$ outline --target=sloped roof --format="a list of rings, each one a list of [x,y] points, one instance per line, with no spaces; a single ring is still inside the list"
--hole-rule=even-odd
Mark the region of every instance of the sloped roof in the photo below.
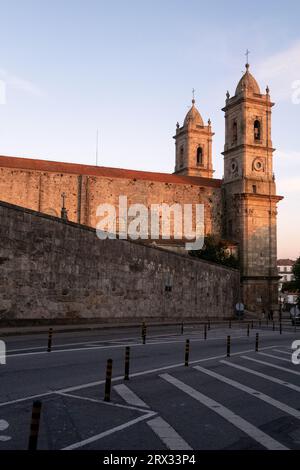
[[[293,266],[295,263],[296,262],[290,259],[278,259],[277,262],[277,266]]]
[[[218,179],[192,176],[187,176],[163,173],[143,171],[115,168],[60,162],[42,160],[7,156],[0,156],[0,167],[38,171],[44,172],[67,173],[80,175],[99,176],[97,177],[114,178],[137,179],[177,184],[185,184],[218,188],[222,186],[222,180]]]

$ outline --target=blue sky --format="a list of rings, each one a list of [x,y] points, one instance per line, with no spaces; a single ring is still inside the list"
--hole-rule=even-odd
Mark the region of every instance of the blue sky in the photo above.
[[[244,68],[245,50],[249,47],[251,70],[263,90],[269,84],[272,100],[277,103],[273,110],[273,144],[276,148],[274,163],[279,193],[286,197],[279,207],[278,234],[279,257],[297,257],[300,253],[299,233],[300,229],[300,146],[299,137],[300,105],[292,102],[293,87],[300,81],[300,5],[298,1],[238,1],[154,0],[150,1],[54,0],[0,0],[1,23],[0,34],[0,80],[5,83],[5,102],[0,107],[0,154],[31,157],[52,160],[95,164],[96,129],[99,128],[99,165],[167,172],[174,170],[174,134],[176,121],[182,122],[190,104],[192,87],[196,90],[196,104],[204,119],[211,118],[215,134],[213,146],[215,177],[222,177],[223,163],[221,153],[224,142],[224,118],[221,110],[227,89],[233,93]]]

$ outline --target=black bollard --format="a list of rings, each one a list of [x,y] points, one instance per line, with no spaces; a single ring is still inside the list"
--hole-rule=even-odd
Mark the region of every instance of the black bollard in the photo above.
[[[39,429],[40,422],[41,408],[42,404],[41,401],[34,401],[33,403],[32,412],[29,441],[28,446],[28,450],[29,450],[33,451],[38,449],[37,448]]]
[[[129,380],[129,376],[130,358],[130,348],[128,345],[125,349],[125,365],[124,380]]]
[[[107,362],[106,375],[105,390],[104,401],[108,402],[110,401],[111,389],[112,368],[112,363],[113,363],[112,359],[108,359]]]
[[[51,328],[49,328],[48,337],[48,343],[47,352],[51,352],[52,348],[52,343],[53,329]]]
[[[185,366],[188,366],[189,364],[189,358],[190,344],[190,340],[188,339],[186,340],[185,351]]]

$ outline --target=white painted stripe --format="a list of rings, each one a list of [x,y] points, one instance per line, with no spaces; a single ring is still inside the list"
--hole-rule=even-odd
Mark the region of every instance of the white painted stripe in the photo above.
[[[80,448],[99,440],[110,435],[123,430],[138,423],[147,419],[148,419],[156,414],[157,413],[152,412],[148,412],[148,413],[140,417],[127,422],[123,424],[98,434],[91,437],[75,443],[64,448],[61,450],[72,450]]]
[[[288,355],[292,356],[291,355],[292,353],[291,352],[283,351],[279,349],[273,349],[273,351]]]
[[[40,394],[30,396],[26,396],[21,398],[0,403],[0,407],[9,405],[20,402],[26,401],[31,399],[45,396],[53,394],[58,392],[65,393],[92,387],[100,385],[106,382],[104,380],[96,381],[74,386],[69,387]],[[148,375],[166,370],[182,367],[183,362],[178,363],[154,369],[151,369],[131,374],[131,377],[137,377],[145,375]],[[195,364],[212,360],[222,359],[224,358],[224,354],[216,356],[212,356],[195,360],[188,362],[191,364]],[[247,350],[231,353],[231,357],[232,356],[253,352],[253,349],[249,349]],[[117,382],[124,379],[124,375],[111,378],[113,382]],[[260,349],[265,350],[274,348],[274,346],[270,346],[266,347]]]
[[[300,392],[300,387],[296,385],[287,382],[266,374],[264,374],[255,370],[230,362],[223,360],[219,361],[223,364],[227,365],[227,366],[235,368],[257,376],[270,381],[277,384],[284,386],[298,392]]]
[[[129,404],[135,406],[145,408],[149,408],[149,406],[141,399],[130,389],[124,384],[120,384],[113,387],[113,388],[121,397],[125,401]]]
[[[241,358],[255,362],[273,368],[284,371],[285,372],[300,376],[300,372],[296,371],[274,364],[268,362],[255,359],[251,357],[245,356],[241,356]]]
[[[137,337],[124,337],[126,338],[109,339],[105,339],[105,338],[97,340],[96,338],[93,340],[88,341],[88,340],[81,342],[66,343],[56,344],[52,344],[53,348],[63,347],[70,346],[75,346],[91,344],[97,344],[98,346],[102,343],[112,343],[116,342],[125,344],[123,342],[137,340]],[[43,350],[46,349],[45,345],[43,346],[34,346],[25,348],[11,349],[7,349],[7,353],[13,352],[24,351],[29,351],[41,349]],[[147,338],[162,338],[172,336],[177,337],[182,335],[176,334],[167,334],[163,336],[161,335],[152,335]],[[57,335],[62,334],[58,332]],[[47,335],[47,332],[44,333]]]
[[[36,347],[28,348],[30,352],[19,353],[15,354],[10,354],[8,350],[7,352],[6,358],[19,358],[27,356],[45,355],[45,354],[50,356],[56,353],[79,352],[87,351],[92,350],[107,350],[111,349],[122,348],[129,345],[126,342],[118,344],[112,344],[108,346],[93,346],[87,347],[87,342],[81,343],[74,343],[74,345],[83,345],[79,348],[55,349],[59,346],[54,344],[51,353],[48,352],[45,347]],[[145,345],[140,342],[130,344],[131,347],[144,347],[149,346],[185,343],[185,339],[176,340],[160,341],[152,341],[149,336],[146,345]],[[202,336],[198,339],[194,338],[190,342],[204,342],[211,341],[224,340],[224,337],[218,337],[208,338],[205,341]],[[232,336],[232,338],[237,339],[241,339],[249,342],[249,338],[244,336]],[[33,351],[37,349],[45,349],[42,351]],[[99,341],[99,343],[107,342],[111,341]],[[25,351],[28,349],[20,349],[20,351]],[[65,347],[68,345],[62,345],[60,347]],[[92,344],[97,343],[94,341],[90,343]]]
[[[250,423],[221,404],[203,394],[186,384],[168,374],[162,374],[160,377],[190,396],[212,411],[216,413],[249,436],[250,437],[269,450],[287,450],[289,449]]]
[[[179,450],[193,450],[186,441],[184,441],[180,435],[164,420],[160,416],[146,422],[148,426],[149,425],[152,430],[162,441],[168,449],[176,451]]]
[[[219,374],[207,369],[203,368],[199,366],[195,366],[194,368],[199,371],[216,379],[231,386],[240,390],[258,399],[259,399],[276,408],[300,420],[300,411],[289,406],[255,389],[249,387]]]
[[[17,399],[1,403],[0,402],[0,407],[4,406],[21,402],[34,399],[43,397],[48,396],[53,394],[53,392],[47,392],[43,393],[34,395],[31,395]]]
[[[292,364],[291,360],[284,358],[283,358],[279,356],[267,353],[259,352],[258,354],[266,356],[280,360]]]
[[[55,392],[55,394],[81,400],[83,400],[95,403],[102,404],[106,406],[110,406],[120,408],[135,410],[144,413],[149,411],[133,406],[127,405],[111,402],[107,402],[103,400],[95,399],[88,397],[77,395],[67,393]]]

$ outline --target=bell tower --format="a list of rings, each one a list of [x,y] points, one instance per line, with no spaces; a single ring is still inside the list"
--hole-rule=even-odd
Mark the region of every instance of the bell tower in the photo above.
[[[212,178],[213,174],[212,159],[212,138],[214,134],[211,129],[211,122],[209,119],[206,127],[198,110],[195,105],[195,100],[193,96],[192,105],[186,116],[182,128],[177,122],[176,135],[174,135],[176,151],[175,174]]]
[[[227,92],[224,110],[225,114],[224,180],[225,218],[224,236],[239,243],[239,247],[242,289],[243,299],[246,309],[260,313],[264,310],[278,311],[277,237],[276,233],[277,203],[283,198],[276,195],[275,177],[273,173],[273,154],[274,150],[271,138],[271,111],[274,104],[271,102],[268,86],[265,95],[261,93],[258,83],[250,72],[248,62],[245,72],[238,84],[233,98]]]

